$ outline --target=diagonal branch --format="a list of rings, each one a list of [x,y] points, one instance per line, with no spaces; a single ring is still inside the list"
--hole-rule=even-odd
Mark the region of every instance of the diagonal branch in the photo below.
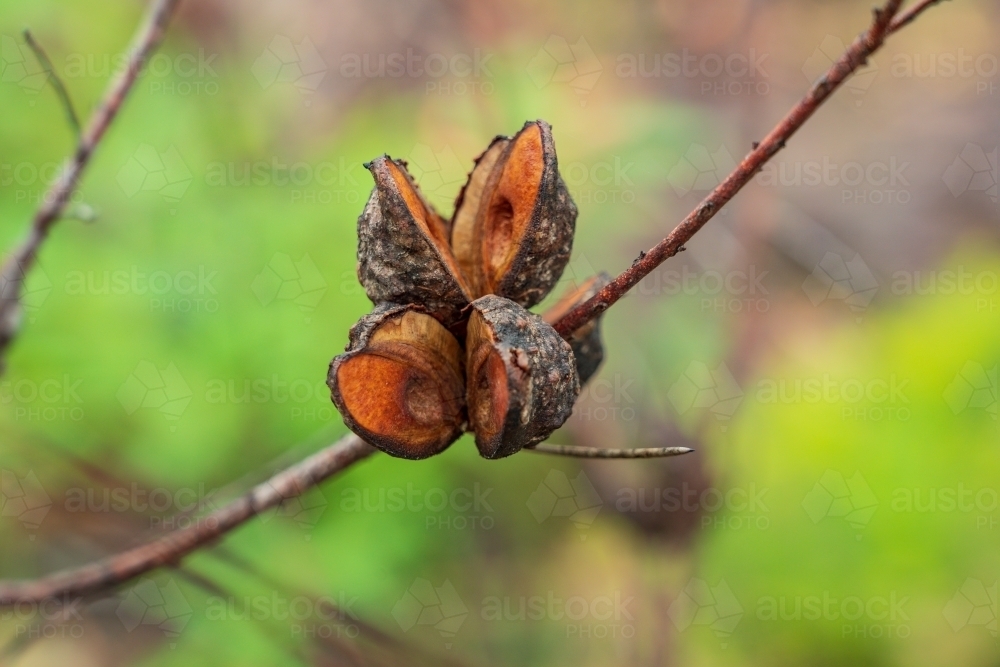
[[[178,563],[187,555],[247,522],[258,513],[299,495],[376,451],[353,434],[348,436],[257,486],[239,499],[208,514],[188,528],[175,531],[145,544],[81,567],[61,571],[35,580],[17,581],[0,581],[0,607],[73,595],[81,595],[105,590],[163,565]],[[579,326],[606,309],[660,263],[677,252],[754,174],[812,114],[829,95],[882,44],[887,35],[910,23],[918,14],[939,0],[922,0],[897,17],[902,0],[889,0],[882,9],[876,11],[872,26],[856,40],[826,74],[718,188],[709,195],[668,237],[639,259],[593,298],[563,317],[556,325],[560,331],[575,331]],[[542,453],[555,453],[559,446],[547,445],[535,449]],[[174,4],[168,0],[161,0],[160,6]]]
[[[35,261],[40,248],[53,224],[60,218],[86,166],[136,80],[143,65],[162,40],[167,25],[180,0],[155,0],[143,24],[135,36],[126,67],[110,84],[102,100],[92,114],[72,156],[68,158],[58,176],[43,197],[41,205],[35,213],[27,236],[8,258],[0,271],[0,358],[16,336],[20,325],[21,313],[20,297],[25,277]],[[55,84],[54,72],[47,66]],[[45,53],[33,46],[34,53]],[[28,38],[30,46],[35,41]]]
[[[886,37],[914,20],[920,13],[941,0],[922,0],[903,13],[897,15],[903,0],[888,0],[883,8],[874,10],[874,19],[869,29],[858,37],[826,74],[817,81],[804,97],[741,162],[731,174],[721,183],[661,241],[649,250],[640,254],[633,264],[591,298],[565,314],[553,327],[565,337],[605,311],[663,262],[683,249],[683,245],[747,184],[763,165],[785,146],[786,142],[813,114],[830,95],[883,44]]]
[[[259,514],[297,496],[373,453],[375,449],[353,434],[349,435],[267,480],[232,502],[193,521],[189,527],[171,532],[147,543],[80,567],[63,570],[35,580],[17,581],[0,581],[0,607],[26,602],[89,594],[111,588],[130,579],[162,566],[176,564],[187,555],[237,528]]]

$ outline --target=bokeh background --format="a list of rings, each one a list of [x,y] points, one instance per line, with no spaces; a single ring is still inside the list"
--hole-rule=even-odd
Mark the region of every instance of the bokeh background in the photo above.
[[[938,6],[900,33],[830,100],[761,174],[676,257],[660,268],[603,318],[608,359],[553,442],[618,447],[689,445],[698,453],[677,460],[585,463],[524,453],[498,462],[481,461],[468,437],[424,463],[377,456],[183,562],[93,599],[0,611],[0,663],[18,665],[399,665],[996,665],[1000,527],[997,398],[1000,310],[997,181],[1000,7],[972,0]],[[663,2],[264,1],[186,2],[105,141],[27,283],[25,325],[0,382],[0,575],[30,577],[105,555],[187,522],[346,432],[323,384],[327,364],[370,305],[354,278],[355,222],[372,183],[360,163],[383,153],[406,158],[425,193],[446,215],[475,155],[498,133],[514,133],[527,118],[552,122],[563,174],[580,208],[574,257],[557,292],[598,270],[620,271],[684,216],[779,119],[870,19],[870,2]],[[99,98],[145,8],[140,2],[6,2],[0,14],[0,241],[7,249],[19,239],[74,136],[19,33],[32,28],[85,116]]]

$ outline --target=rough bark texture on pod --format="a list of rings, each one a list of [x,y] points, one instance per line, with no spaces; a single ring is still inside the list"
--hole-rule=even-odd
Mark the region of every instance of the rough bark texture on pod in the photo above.
[[[463,356],[459,343],[437,320],[418,307],[410,305],[382,304],[352,327],[347,351],[332,360],[327,379],[333,401],[341,413],[347,426],[364,440],[393,456],[411,459],[426,458],[442,451],[462,434],[466,424]]]
[[[569,259],[575,228],[577,209],[560,175],[550,126],[544,120],[527,122],[523,129],[511,139],[497,138],[478,160],[457,204],[452,226],[452,245],[458,264],[462,267],[475,295],[495,294],[508,298],[525,307],[530,307],[541,301],[558,281]]]
[[[473,302],[466,341],[467,393],[470,427],[475,433],[476,444],[482,456],[492,459],[508,456],[545,439],[569,418],[580,389],[572,349],[549,324],[512,301],[495,295],[487,295]]]
[[[572,333],[567,339],[573,351],[581,386],[585,384],[598,370],[604,358],[604,350],[601,335],[600,324],[603,314],[591,320]],[[565,293],[559,300],[541,316],[548,324],[553,325],[568,312],[594,295],[611,281],[611,277],[604,271],[584,281],[581,285]]]
[[[375,180],[375,186],[358,222],[358,276],[369,298],[375,303],[387,302],[422,305],[435,317],[448,326],[460,319],[460,311],[471,301],[471,292],[450,250],[450,227],[423,198],[406,169],[405,163],[383,156],[367,164]]]

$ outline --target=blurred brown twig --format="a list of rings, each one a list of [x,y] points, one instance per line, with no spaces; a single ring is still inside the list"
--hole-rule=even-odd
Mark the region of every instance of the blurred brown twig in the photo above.
[[[91,115],[85,130],[80,134],[78,122],[74,128],[78,134],[78,143],[72,156],[68,158],[59,174],[42,198],[42,203],[34,214],[27,237],[13,252],[0,269],[0,360],[18,333],[21,317],[21,294],[25,277],[34,264],[41,246],[54,223],[62,217],[66,205],[99,143],[115,117],[134,84],[142,67],[162,40],[168,23],[180,0],[155,0],[135,37],[126,66],[110,84],[103,98]],[[76,118],[70,99],[47,58],[30,33],[26,31],[26,41],[47,71],[73,124]]]
[[[376,451],[352,433],[337,442],[269,479],[235,501],[201,518],[191,527],[175,531],[145,544],[81,567],[64,570],[35,580],[17,581],[0,581],[0,607],[105,590],[163,565],[175,564],[195,550],[221,537],[249,520],[258,513],[297,496]],[[755,174],[757,170],[784,146],[785,142],[843,82],[881,46],[887,36],[911,22],[916,16],[940,0],[922,0],[902,14],[898,13],[903,0],[890,0],[880,9],[876,9],[873,23],[800,101],[713,192],[662,241],[591,299],[562,318],[556,325],[558,330],[571,332],[609,307],[661,262],[674,254]],[[39,241],[32,246],[29,239],[28,246],[32,257]],[[64,199],[73,185],[70,181],[63,195]],[[160,7],[174,4],[168,0],[159,3]],[[41,226],[45,230],[54,217]],[[546,446],[550,453],[558,447]],[[58,215],[59,207],[50,215]]]
[[[147,543],[80,567],[67,569],[35,580],[0,582],[0,608],[31,600],[38,602],[49,599],[88,594],[109,588],[156,568],[177,563],[185,556],[208,543],[230,532],[261,512],[274,508],[286,500],[296,497],[330,477],[377,451],[352,433],[340,440],[259,484],[232,502],[193,521],[190,526],[169,533]]]
[[[721,183],[661,241],[647,251],[641,253],[631,266],[620,274],[591,298],[565,314],[553,327],[565,337],[609,308],[664,261],[684,249],[684,244],[748,183],[764,164],[786,145],[787,140],[803,125],[832,93],[883,44],[887,36],[912,22],[920,13],[941,0],[922,0],[898,15],[903,0],[889,0],[884,7],[874,9],[874,19],[869,29],[858,36],[839,59],[813,86],[806,95],[771,131],[762,141],[755,143],[753,149],[727,178]]]

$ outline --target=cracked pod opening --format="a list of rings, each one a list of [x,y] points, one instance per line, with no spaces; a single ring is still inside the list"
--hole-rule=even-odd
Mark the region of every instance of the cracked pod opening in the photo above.
[[[569,417],[580,389],[571,348],[548,324],[508,299],[489,294],[473,302],[466,339],[467,394],[470,428],[474,433],[477,447],[482,456],[493,459],[508,456],[545,439]]]
[[[381,306],[352,328],[351,341],[348,351],[333,360],[328,379],[333,399],[349,428],[368,442],[393,456],[411,459],[421,459],[439,453],[460,436],[465,424],[463,364],[459,342],[435,318],[412,307]]]
[[[508,298],[525,307],[538,303],[551,289],[565,268],[571,249],[577,211],[559,174],[550,125],[542,121],[527,122],[523,129],[511,139],[498,137],[478,160],[456,204],[451,237],[453,252],[475,295],[495,294]]]
[[[416,303],[425,306],[432,315],[449,326],[461,318],[461,311],[471,299],[471,290],[450,248],[451,227],[424,199],[402,162],[383,155],[367,165],[375,180],[375,187],[358,222],[358,276],[370,299],[375,303]]]

